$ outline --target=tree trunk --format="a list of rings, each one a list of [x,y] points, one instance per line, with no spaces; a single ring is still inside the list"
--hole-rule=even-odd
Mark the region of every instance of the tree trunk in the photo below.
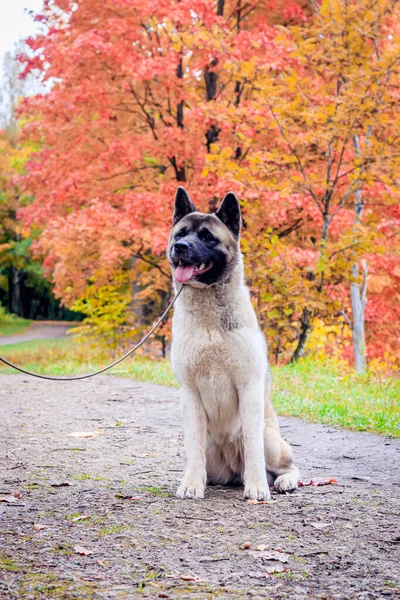
[[[20,272],[15,268],[13,268],[13,295],[12,302],[13,312],[19,316],[19,317],[23,317],[23,314],[21,302],[21,279]]]
[[[356,372],[360,374],[364,372],[366,368],[366,355],[365,338],[364,325],[366,298],[367,265],[365,260],[362,261],[364,273],[360,291],[360,285],[357,280],[359,276],[358,263],[354,264],[351,271],[353,280],[350,285],[351,303],[352,307],[353,321],[352,334],[353,348]]]
[[[308,335],[311,330],[311,321],[310,323],[311,312],[308,308],[304,308],[303,311],[301,321],[301,328],[297,346],[295,351],[289,363],[294,363],[298,361],[301,357],[303,355]]]
[[[364,372],[367,367],[364,325],[365,321],[366,290],[367,268],[366,262],[364,259],[362,262],[364,272],[361,287],[358,281],[359,275],[359,271],[357,262],[354,263],[351,270],[352,280],[350,287],[351,302],[353,318],[352,337],[356,372],[360,374]],[[354,207],[355,214],[354,221],[354,225],[359,224],[364,205],[360,186],[356,191],[356,199]],[[354,135],[353,140],[356,156],[359,157],[359,143],[358,136]],[[371,129],[367,135],[367,140],[370,133]]]
[[[13,277],[12,273],[9,273],[7,279],[8,277],[8,295],[7,299],[8,303],[8,312],[11,313],[13,312]]]

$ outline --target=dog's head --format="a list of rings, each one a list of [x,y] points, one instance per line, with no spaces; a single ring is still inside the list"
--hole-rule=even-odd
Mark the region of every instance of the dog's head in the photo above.
[[[239,241],[241,220],[239,203],[234,193],[230,192],[226,195],[215,214],[205,214],[197,211],[187,192],[183,187],[179,187],[176,194],[172,228],[169,240],[167,255],[173,269],[174,277],[177,282],[191,285],[197,287],[205,287],[228,279],[231,272],[237,263],[240,255]]]

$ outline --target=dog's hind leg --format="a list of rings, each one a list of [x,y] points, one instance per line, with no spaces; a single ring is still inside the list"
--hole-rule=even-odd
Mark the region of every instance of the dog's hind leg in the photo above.
[[[293,462],[293,456],[292,451],[288,443],[281,438],[277,416],[270,402],[266,407],[265,416],[264,443],[265,461],[269,485],[273,484],[276,490],[281,493],[294,490],[297,486],[300,478],[300,474]]]

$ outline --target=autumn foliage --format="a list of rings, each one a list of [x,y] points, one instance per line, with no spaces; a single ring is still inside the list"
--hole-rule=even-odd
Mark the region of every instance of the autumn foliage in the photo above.
[[[27,74],[37,68],[50,92],[26,100],[21,110],[29,119],[24,129],[24,137],[42,146],[30,161],[22,186],[35,198],[20,214],[26,224],[43,230],[35,251],[43,256],[46,271],[54,280],[56,292],[66,305],[84,310],[103,296],[105,305],[113,301],[103,291],[121,292],[117,321],[145,325],[165,306],[170,294],[170,273],[164,256],[176,185],[184,183],[199,209],[210,211],[228,190],[237,191],[243,205],[244,225],[242,247],[253,298],[275,360],[288,360],[305,349],[328,352],[350,358],[352,315],[349,286],[362,286],[362,264],[367,265],[366,340],[369,358],[400,354],[400,269],[398,235],[400,212],[398,183],[400,120],[398,108],[399,94],[400,6],[388,0],[324,0],[320,2],[265,0],[254,3],[241,0],[156,0],[147,3],[134,0],[53,0],[35,18],[43,23],[44,34],[28,41],[32,53],[21,57]]]

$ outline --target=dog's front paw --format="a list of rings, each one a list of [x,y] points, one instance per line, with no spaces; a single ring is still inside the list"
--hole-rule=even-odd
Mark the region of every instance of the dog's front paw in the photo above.
[[[251,483],[245,483],[244,495],[244,499],[263,501],[270,500],[271,496],[268,484],[265,480],[265,482]]]
[[[176,494],[177,497],[183,499],[187,498],[188,499],[203,499],[204,497],[205,487],[203,483],[199,483],[189,482],[191,483],[182,482],[178,488]]]

